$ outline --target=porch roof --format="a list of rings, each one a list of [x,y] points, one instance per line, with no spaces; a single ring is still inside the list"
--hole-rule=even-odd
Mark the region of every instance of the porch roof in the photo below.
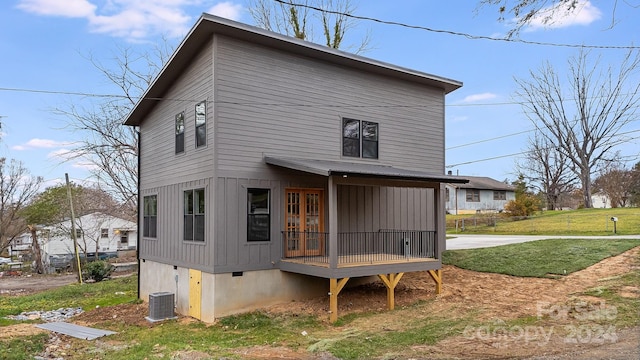
[[[264,157],[265,163],[286,168],[305,172],[325,176],[337,176],[344,175],[364,177],[421,181],[444,183],[454,183],[463,184],[469,181],[459,176],[433,174],[421,171],[403,169],[386,165],[322,160],[298,158]]]

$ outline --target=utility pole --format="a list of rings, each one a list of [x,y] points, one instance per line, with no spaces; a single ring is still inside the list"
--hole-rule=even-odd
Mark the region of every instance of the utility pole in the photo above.
[[[65,173],[67,192],[70,204],[71,218],[71,236],[73,240],[74,246],[75,255],[77,263],[78,281],[81,285],[83,283],[82,276],[81,264],[78,251],[76,230],[75,223],[75,217],[71,190],[68,173]]]

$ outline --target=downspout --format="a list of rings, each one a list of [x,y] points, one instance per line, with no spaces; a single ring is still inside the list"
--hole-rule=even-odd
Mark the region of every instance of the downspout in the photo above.
[[[137,291],[137,298],[140,299],[141,278],[140,273],[141,266],[140,257],[140,242],[141,232],[140,209],[141,203],[140,184],[140,180],[141,174],[140,170],[141,158],[141,134],[139,128],[136,132],[138,139],[138,147],[137,170],[137,233],[136,243],[137,263],[138,268]]]

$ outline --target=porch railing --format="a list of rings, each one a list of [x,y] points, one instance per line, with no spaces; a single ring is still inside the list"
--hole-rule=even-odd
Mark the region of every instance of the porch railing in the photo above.
[[[436,248],[437,242],[435,231],[381,230],[377,232],[350,232],[337,234],[337,264],[376,263],[388,261],[396,261],[405,259],[436,258],[437,254]],[[329,254],[330,245],[329,238],[329,233],[321,232],[304,232],[287,231],[282,232],[284,248],[284,258],[294,258],[306,263],[330,263]]]

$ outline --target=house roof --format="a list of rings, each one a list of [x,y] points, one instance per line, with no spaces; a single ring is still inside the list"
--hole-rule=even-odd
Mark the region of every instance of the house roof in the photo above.
[[[511,185],[507,184],[488,177],[462,176],[463,178],[468,179],[468,183],[456,186],[459,188],[464,188],[484,190],[498,190],[513,191],[516,189]]]
[[[469,181],[464,178],[459,176],[443,175],[429,173],[421,171],[403,169],[385,165],[322,160],[295,158],[265,157],[264,159],[265,163],[291,169],[324,176],[338,175],[336,176],[344,175],[404,180],[428,181],[442,183],[457,183],[461,184]]]
[[[219,34],[301,55],[344,66],[358,69],[369,72],[427,85],[442,89],[445,94],[460,88],[463,84],[458,81],[401,67],[298,39],[212,15],[204,13],[199,19],[136,105],[126,118],[124,125],[138,126],[146,116],[163,96],[195,55],[200,51],[203,44],[210,39],[213,34]]]

